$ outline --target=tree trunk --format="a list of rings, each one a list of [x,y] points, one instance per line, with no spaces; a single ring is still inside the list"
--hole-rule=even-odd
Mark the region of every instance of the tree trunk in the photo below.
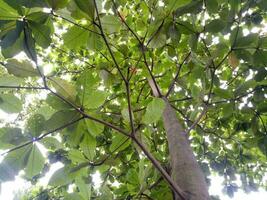
[[[178,187],[182,189],[188,200],[209,200],[208,188],[206,183],[204,174],[198,164],[196,159],[194,155],[187,136],[184,130],[178,120],[175,111],[171,106],[167,98],[161,96],[159,87],[156,84],[155,80],[151,79],[147,79],[153,94],[156,97],[162,98],[165,102],[166,106],[163,113],[163,119],[164,127],[166,132],[168,143],[170,160],[171,168],[171,176],[174,181]],[[178,195],[174,195],[174,200],[182,200]]]
[[[204,175],[198,164],[188,141],[188,137],[182,127],[178,121],[175,111],[171,106],[167,99],[165,99],[166,106],[163,115],[163,120],[168,142],[171,166],[171,175],[176,184],[181,188],[190,200],[208,200],[209,198],[208,189],[206,184]],[[176,200],[180,200],[180,198],[177,194],[174,199]]]

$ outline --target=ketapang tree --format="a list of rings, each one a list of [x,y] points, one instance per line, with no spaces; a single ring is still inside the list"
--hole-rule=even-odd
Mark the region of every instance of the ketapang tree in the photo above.
[[[262,0],[49,0],[0,0],[0,36],[1,40],[0,95],[0,109],[14,118],[13,122],[2,118],[0,132],[0,147],[3,159],[0,165],[0,183],[13,180],[17,175],[32,183],[32,189],[18,198],[43,200],[50,199],[73,199],[78,200],[101,199],[154,199],[197,200],[218,199],[219,197],[209,196],[208,190],[211,174],[218,174],[224,177],[223,191],[232,197],[236,190],[253,191],[260,187],[267,188],[263,178],[266,173],[267,137],[266,120],[267,104],[266,100],[267,50],[266,22],[267,1]],[[54,172],[46,187],[38,185],[40,178],[45,177],[51,166],[59,161],[63,167]],[[96,187],[92,181],[92,175],[97,172],[101,174],[101,187]]]

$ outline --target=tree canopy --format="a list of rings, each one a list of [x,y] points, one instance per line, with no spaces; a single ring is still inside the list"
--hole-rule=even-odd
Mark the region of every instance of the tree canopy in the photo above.
[[[267,170],[267,103],[266,99],[267,83],[267,1],[259,0],[111,0],[0,0],[0,44],[1,48],[0,63],[0,110],[17,118],[11,122],[2,118],[0,132],[0,148],[3,158],[0,164],[0,183],[12,180],[18,175],[31,182],[33,187],[30,193],[24,195],[23,199],[82,199],[172,199],[173,192],[177,192],[177,188],[168,178],[171,170],[168,144],[162,116],[167,102],[175,109],[177,118],[185,130],[196,158],[209,184],[209,176],[213,173],[219,173],[225,180],[222,188],[231,198],[238,189],[248,192],[267,187],[267,183],[262,180]],[[45,188],[38,186],[38,180],[46,174],[55,162],[62,162],[65,166],[55,172]],[[98,171],[101,175],[103,183],[99,189],[92,184],[92,175]],[[241,185],[237,185],[237,175],[240,176]],[[69,192],[71,186],[73,191]]]

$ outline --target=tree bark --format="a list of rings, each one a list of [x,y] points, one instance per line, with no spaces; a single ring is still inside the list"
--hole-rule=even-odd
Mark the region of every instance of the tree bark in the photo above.
[[[171,106],[168,100],[165,98],[166,107],[163,113],[163,119],[164,125],[166,132],[168,143],[170,157],[171,169],[171,176],[177,185],[183,190],[187,197],[191,200],[209,200],[208,188],[206,183],[204,174],[198,164],[188,141],[188,137],[179,122],[176,115],[175,110]],[[180,200],[179,196],[175,194],[175,200]]]
[[[188,138],[188,136],[182,127],[177,118],[175,110],[171,107],[170,103],[166,97],[162,97],[159,90],[157,89],[156,84],[152,79],[147,79],[153,94],[156,97],[162,98],[165,102],[166,106],[163,113],[163,121],[168,143],[169,152],[171,168],[171,176],[175,183],[182,189],[188,200],[209,200],[208,188],[206,183],[204,174],[198,164],[191,147]],[[175,193],[174,198],[176,200],[183,200]]]

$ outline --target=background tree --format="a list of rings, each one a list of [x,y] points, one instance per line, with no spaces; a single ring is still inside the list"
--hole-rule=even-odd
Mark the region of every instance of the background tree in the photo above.
[[[15,0],[0,0],[1,73],[0,82],[0,109],[7,113],[16,115],[18,119],[11,123],[2,122],[0,133],[0,148],[5,151],[3,160],[0,165],[0,182],[12,180],[19,174],[34,185],[48,170],[52,163],[63,162],[64,167],[55,172],[46,188],[35,188],[32,196],[24,199],[173,199],[209,199],[207,186],[209,173],[217,172],[225,178],[223,189],[231,197],[239,187],[248,192],[267,185],[262,180],[266,170],[267,139],[266,122],[266,79],[267,51],[266,18],[267,2],[263,0],[137,0],[133,1],[119,0]],[[103,182],[99,190],[92,185],[91,177],[96,171],[100,171]],[[240,174],[242,185],[236,185],[236,174]],[[74,192],[68,193],[68,187],[74,187]]]

